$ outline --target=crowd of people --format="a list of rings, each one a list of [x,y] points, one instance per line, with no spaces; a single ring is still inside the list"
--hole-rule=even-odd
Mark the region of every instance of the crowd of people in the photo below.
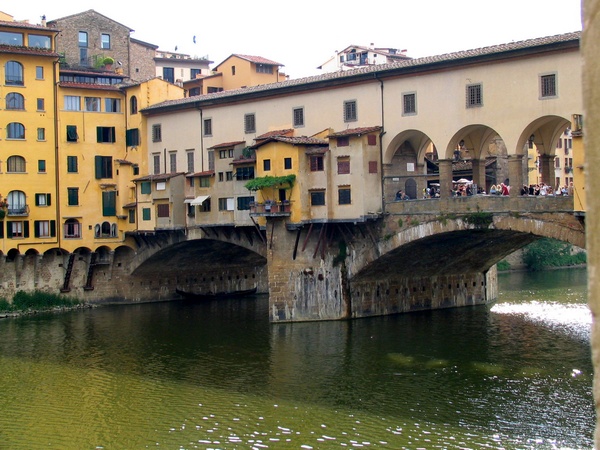
[[[568,186],[566,184],[562,186],[558,185],[554,189],[553,187],[545,183],[542,182],[538,184],[523,185],[521,191],[521,195],[526,196],[573,196],[573,182],[570,182]]]

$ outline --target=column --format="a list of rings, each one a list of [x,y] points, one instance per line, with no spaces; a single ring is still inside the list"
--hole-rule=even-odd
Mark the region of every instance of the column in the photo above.
[[[473,183],[482,188],[486,190],[485,167],[485,160],[476,159],[472,159],[472,171]]]
[[[541,154],[539,157],[541,178],[542,182],[555,188],[555,155]]]
[[[452,189],[452,159],[438,159],[439,167],[440,196],[440,198],[450,198]]]
[[[523,155],[509,155],[508,158],[509,182],[510,184],[510,197],[516,197],[520,195],[520,191],[523,184],[523,168],[522,163],[523,159]]]

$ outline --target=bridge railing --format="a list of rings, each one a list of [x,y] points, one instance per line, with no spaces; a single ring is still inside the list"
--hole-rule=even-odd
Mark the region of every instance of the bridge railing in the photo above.
[[[427,199],[396,201],[389,201],[385,203],[386,212],[393,214],[419,214],[466,213],[478,211],[497,213],[518,211],[519,212],[562,212],[573,211],[573,196],[526,196],[516,197],[489,195],[473,195],[475,196],[456,197],[441,199]]]

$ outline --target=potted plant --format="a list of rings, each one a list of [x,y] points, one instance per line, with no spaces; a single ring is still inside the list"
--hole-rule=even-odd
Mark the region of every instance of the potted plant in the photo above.
[[[103,60],[103,64],[106,70],[111,70],[114,63],[114,59],[111,57],[105,57]]]

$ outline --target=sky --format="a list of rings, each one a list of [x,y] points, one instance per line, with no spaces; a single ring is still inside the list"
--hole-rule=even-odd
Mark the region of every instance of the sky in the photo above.
[[[180,52],[199,57],[208,57],[214,67],[232,54],[260,56],[284,65],[283,71],[292,78],[321,74],[318,67],[339,51],[351,45],[406,49],[407,55],[417,58],[582,30],[581,0],[344,0],[307,0],[291,2],[269,0],[208,2],[200,0],[170,4],[105,0],[101,2],[86,0],[49,2],[45,0],[22,0],[0,4],[0,10],[13,16],[15,20],[26,20],[39,25],[42,15],[52,20],[92,9],[134,30],[131,37],[159,46],[160,50]]]

